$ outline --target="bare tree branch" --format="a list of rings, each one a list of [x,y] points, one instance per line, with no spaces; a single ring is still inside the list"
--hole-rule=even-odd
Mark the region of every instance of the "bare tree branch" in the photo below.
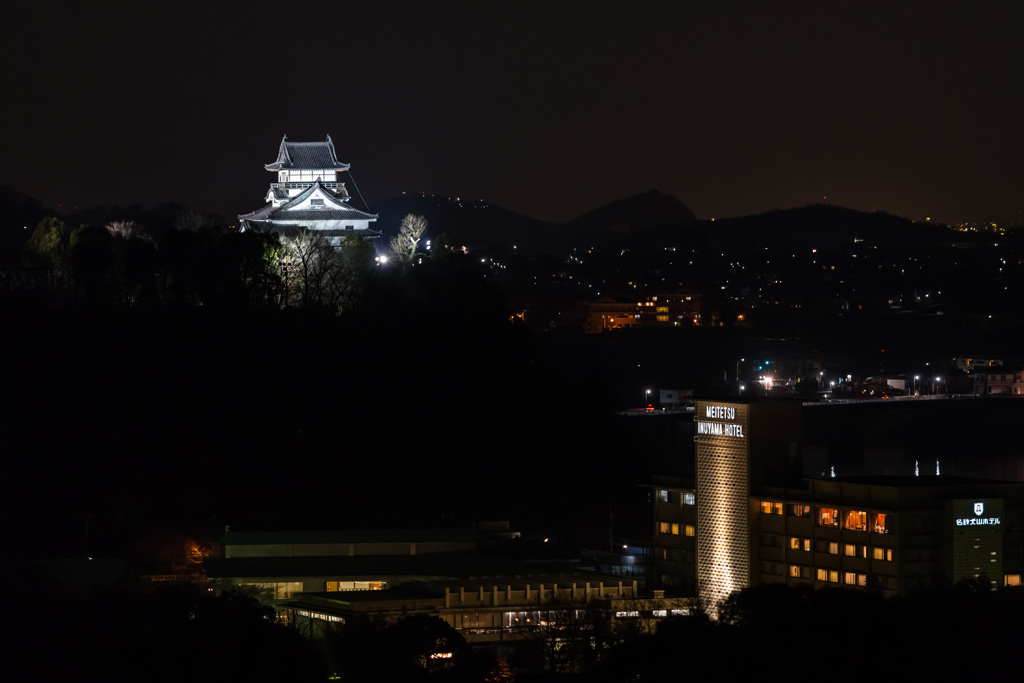
[[[403,219],[400,225],[399,234],[390,240],[389,250],[393,257],[400,262],[405,263],[411,262],[415,256],[418,244],[427,227],[427,220],[421,215],[407,214]]]

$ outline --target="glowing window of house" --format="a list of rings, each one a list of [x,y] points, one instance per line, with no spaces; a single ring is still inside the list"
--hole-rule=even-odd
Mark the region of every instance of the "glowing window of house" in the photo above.
[[[886,513],[875,513],[874,517],[874,521],[872,529],[875,533],[888,533],[888,529],[886,525]]]
[[[683,504],[690,505],[695,505],[695,493],[683,493],[682,496]]]
[[[891,548],[887,548],[889,549],[886,549],[886,561],[893,561],[893,551]]]
[[[852,544],[845,544],[844,549],[844,555],[850,557],[856,557],[856,545]]]
[[[790,537],[789,545],[790,549],[799,550],[801,549],[802,545],[801,539],[797,537]]]
[[[828,554],[839,555],[839,546],[838,542],[829,542],[828,547]]]
[[[668,492],[667,490],[658,490],[658,502],[669,502]]]
[[[857,585],[863,587],[867,586],[867,574],[857,574]]]
[[[670,533],[670,524],[667,522],[659,522],[659,532],[665,534]]]
[[[796,517],[806,517],[810,516],[811,512],[811,508],[809,505],[805,505],[793,504],[792,507],[792,515]]]
[[[843,583],[847,585],[857,585],[857,578],[856,573],[852,572],[844,572],[843,579]]]
[[[817,580],[822,581],[828,581],[828,574],[827,570],[822,568],[818,568],[816,576]]]
[[[767,501],[762,501],[761,506],[761,510],[763,514],[782,514],[782,503]]]
[[[885,556],[884,551],[886,549],[879,547],[872,547],[872,555],[873,559],[878,560],[884,560]]]
[[[652,616],[656,618],[663,618],[668,616],[668,610],[664,609],[656,609],[651,612]]]
[[[672,535],[679,535],[679,524],[677,523],[672,523],[671,527],[671,531]]]
[[[819,515],[818,524],[821,526],[830,527],[834,527],[838,526],[839,510],[834,508],[819,508]]]
[[[684,530],[686,536],[691,537],[695,536],[695,525],[685,525]]]
[[[867,513],[863,511],[847,511],[845,516],[844,525],[845,529],[861,531],[867,531]]]
[[[789,577],[800,578],[800,567],[797,565],[789,565]]]
[[[828,581],[834,583],[839,583],[839,570],[829,570],[829,576]]]
[[[1022,585],[1021,580],[1021,574],[1005,574],[1004,577],[1004,586],[1018,586]]]
[[[669,311],[667,306],[657,306],[656,309],[656,313],[663,313],[667,314]]]
[[[811,551],[811,540],[809,539],[804,539],[803,542],[803,550],[808,552]]]
[[[660,315],[660,314],[656,316],[656,320],[659,322],[668,322],[669,320],[669,316],[667,315]]]

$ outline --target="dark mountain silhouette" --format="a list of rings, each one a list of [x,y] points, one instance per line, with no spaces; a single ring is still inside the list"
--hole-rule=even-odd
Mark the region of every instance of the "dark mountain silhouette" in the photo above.
[[[617,233],[627,233],[631,231],[690,222],[696,219],[692,211],[676,197],[652,189],[647,192],[611,202],[571,220],[566,226],[575,231],[597,231]]]
[[[448,235],[458,244],[474,249],[496,245],[514,245],[523,253],[530,254],[542,251],[561,253],[566,251],[565,230],[560,226],[550,224],[488,203],[482,200],[470,200],[432,195],[406,195],[373,203],[369,209],[379,217],[375,227],[382,231],[384,245],[397,233],[402,218],[409,213],[424,216],[429,223],[424,239],[435,239],[442,234]]]
[[[584,214],[563,225],[546,223],[479,200],[467,200],[429,195],[410,195],[377,202],[370,209],[379,214],[378,227],[383,231],[385,243],[396,233],[402,217],[408,213],[423,215],[429,222],[428,237],[435,237],[443,233],[453,237],[458,243],[473,247],[484,247],[497,244],[516,247],[523,253],[530,254],[540,252],[563,254],[580,245],[608,245],[660,228],[691,223],[695,220],[694,214],[677,197],[652,190],[645,193],[614,201]]]
[[[752,247],[769,246],[805,246],[815,248],[831,248],[862,241],[872,246],[918,246],[961,241],[960,235],[941,225],[918,223],[883,212],[862,212],[837,206],[817,204],[798,208],[772,211],[757,215],[701,222],[698,226],[699,242],[723,246],[739,244]]]

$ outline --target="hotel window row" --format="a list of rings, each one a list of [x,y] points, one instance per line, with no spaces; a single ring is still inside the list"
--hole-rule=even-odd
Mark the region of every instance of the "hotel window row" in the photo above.
[[[866,559],[870,556],[874,560],[893,561],[893,549],[881,547],[845,543],[841,545],[838,541],[815,540],[813,546],[815,552],[836,555],[842,554],[848,557],[860,557]],[[812,548],[812,542],[810,538],[794,537],[788,537],[788,549],[809,552]],[[761,546],[778,546],[777,536],[762,534],[761,539]],[[917,559],[931,559],[931,550],[927,552],[921,551]]]
[[[817,520],[818,526],[835,528],[839,527],[841,521],[843,529],[858,531],[868,531],[870,518],[870,530],[875,533],[889,533],[890,529],[887,523],[887,513],[869,513],[865,511],[851,510],[845,510],[841,512],[839,508],[823,507],[818,509]]]
[[[837,528],[841,526],[845,529],[860,531],[871,531],[875,533],[889,533],[886,513],[870,513],[858,510],[842,510],[838,508],[822,507],[817,510],[817,526]],[[783,515],[784,506],[782,502],[763,500],[760,503],[761,514]],[[802,504],[790,504],[788,510],[790,515],[796,517],[810,517],[812,511],[811,506]]]
[[[682,492],[663,490],[657,490],[658,502],[669,503],[681,503],[685,505],[695,505],[695,494],[691,492]]]
[[[681,525],[677,523],[661,522],[659,524],[659,533],[664,534],[679,535],[681,526],[685,536],[691,537],[695,536],[695,526],[689,524]]]

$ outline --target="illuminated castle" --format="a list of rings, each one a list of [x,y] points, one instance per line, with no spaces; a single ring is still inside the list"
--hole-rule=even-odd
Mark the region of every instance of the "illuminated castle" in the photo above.
[[[377,220],[377,215],[364,212],[349,206],[350,195],[341,179],[350,168],[349,164],[339,162],[330,135],[324,142],[289,142],[286,135],[281,141],[277,161],[264,165],[267,170],[277,174],[277,182],[271,184],[265,200],[269,203],[261,209],[238,217],[242,231],[252,230],[284,234],[302,228],[318,233],[327,238],[333,247],[338,247],[346,236],[355,235],[366,238],[378,238],[380,233],[369,226]]]

